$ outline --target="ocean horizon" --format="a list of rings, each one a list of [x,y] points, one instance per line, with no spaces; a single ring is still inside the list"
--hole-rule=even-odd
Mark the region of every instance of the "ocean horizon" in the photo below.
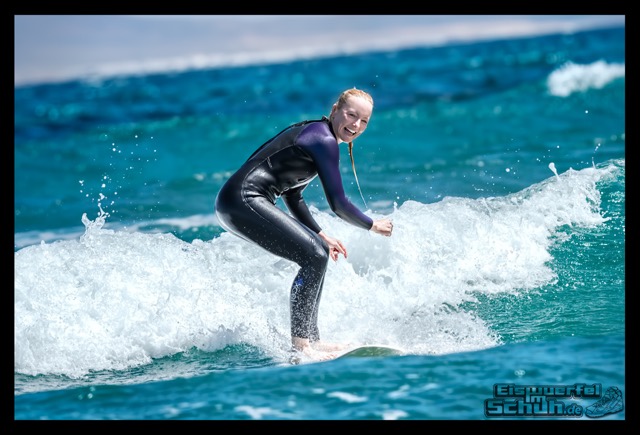
[[[215,68],[269,65],[294,61],[431,47],[555,34],[571,34],[581,31],[624,26],[625,15],[428,15],[275,15],[15,15],[15,86],[25,86],[74,80],[98,80],[124,76],[177,73]]]

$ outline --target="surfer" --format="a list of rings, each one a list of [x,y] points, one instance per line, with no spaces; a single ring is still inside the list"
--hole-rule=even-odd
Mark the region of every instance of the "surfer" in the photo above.
[[[341,254],[347,259],[347,249],[341,241],[327,234],[313,218],[303,197],[302,192],[317,175],[320,181],[331,210],[343,220],[362,229],[386,236],[391,236],[394,224],[388,219],[374,220],[359,210],[345,195],[339,165],[339,144],[347,142],[354,171],[352,148],[354,140],[362,134],[368,126],[373,110],[373,99],[368,92],[354,88],[345,90],[332,106],[329,117],[324,116],[320,119],[303,121],[289,126],[258,148],[224,184],[216,197],[215,208],[218,221],[224,229],[263,248],[269,252],[298,264],[300,268],[290,289],[290,309],[292,348],[315,360],[326,360],[335,357],[346,346],[321,342],[318,326],[318,310],[329,257],[335,262]],[[289,214],[275,204],[278,197],[282,198]]]

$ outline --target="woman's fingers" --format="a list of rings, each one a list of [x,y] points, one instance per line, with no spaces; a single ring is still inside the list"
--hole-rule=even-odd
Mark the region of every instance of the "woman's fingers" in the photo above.
[[[341,252],[346,259],[347,257],[347,250],[343,243],[339,240],[337,240],[337,243],[340,249],[340,254]]]
[[[388,236],[392,236],[391,235],[393,231],[393,222],[389,219],[382,219],[374,222],[374,231],[382,235]]]
[[[330,251],[329,253],[331,258],[335,261],[337,261],[339,254],[342,254],[346,259],[347,257],[347,252],[346,248],[342,243],[342,242],[334,238],[333,242],[330,247]]]

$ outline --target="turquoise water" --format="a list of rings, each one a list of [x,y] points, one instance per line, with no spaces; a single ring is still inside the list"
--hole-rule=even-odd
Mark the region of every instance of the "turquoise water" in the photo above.
[[[487,416],[486,401],[493,398],[495,385],[547,386],[600,385],[602,393],[615,386],[625,398],[625,50],[624,27],[576,33],[314,59],[285,63],[15,87],[14,376],[14,420],[523,420],[625,420],[625,407],[597,417],[552,414]],[[358,176],[367,206],[363,205],[344,148],[341,160],[347,194],[372,217],[390,216],[394,221],[394,237],[382,238],[343,223],[328,209],[320,186],[313,182],[304,194],[318,222],[345,243],[351,255],[329,266],[320,314],[321,334],[329,341],[388,344],[406,349],[407,356],[340,360],[290,366],[288,290],[297,268],[223,232],[214,217],[213,202],[219,187],[256,147],[290,123],[324,116],[341,90],[354,85],[372,92],[376,107],[368,130],[354,145]],[[585,409],[601,397],[557,398]]]

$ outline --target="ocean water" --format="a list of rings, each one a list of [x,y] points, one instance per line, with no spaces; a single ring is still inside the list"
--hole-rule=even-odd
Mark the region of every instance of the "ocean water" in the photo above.
[[[324,57],[289,62],[170,73],[144,74],[15,87],[14,206],[14,420],[626,420],[625,198],[625,28],[619,27],[574,33]],[[383,358],[350,358],[290,365],[288,292],[297,267],[224,232],[215,219],[214,198],[223,182],[259,145],[291,123],[325,116],[341,90],[354,86],[370,91],[376,102],[369,128],[354,144],[362,200],[344,147],[341,162],[345,187],[351,199],[372,217],[391,217],[396,230],[390,239],[345,224],[330,211],[317,181],[304,192],[318,222],[347,245],[349,256],[329,265],[319,319],[323,340],[356,343],[379,343],[403,348],[406,355]]]

